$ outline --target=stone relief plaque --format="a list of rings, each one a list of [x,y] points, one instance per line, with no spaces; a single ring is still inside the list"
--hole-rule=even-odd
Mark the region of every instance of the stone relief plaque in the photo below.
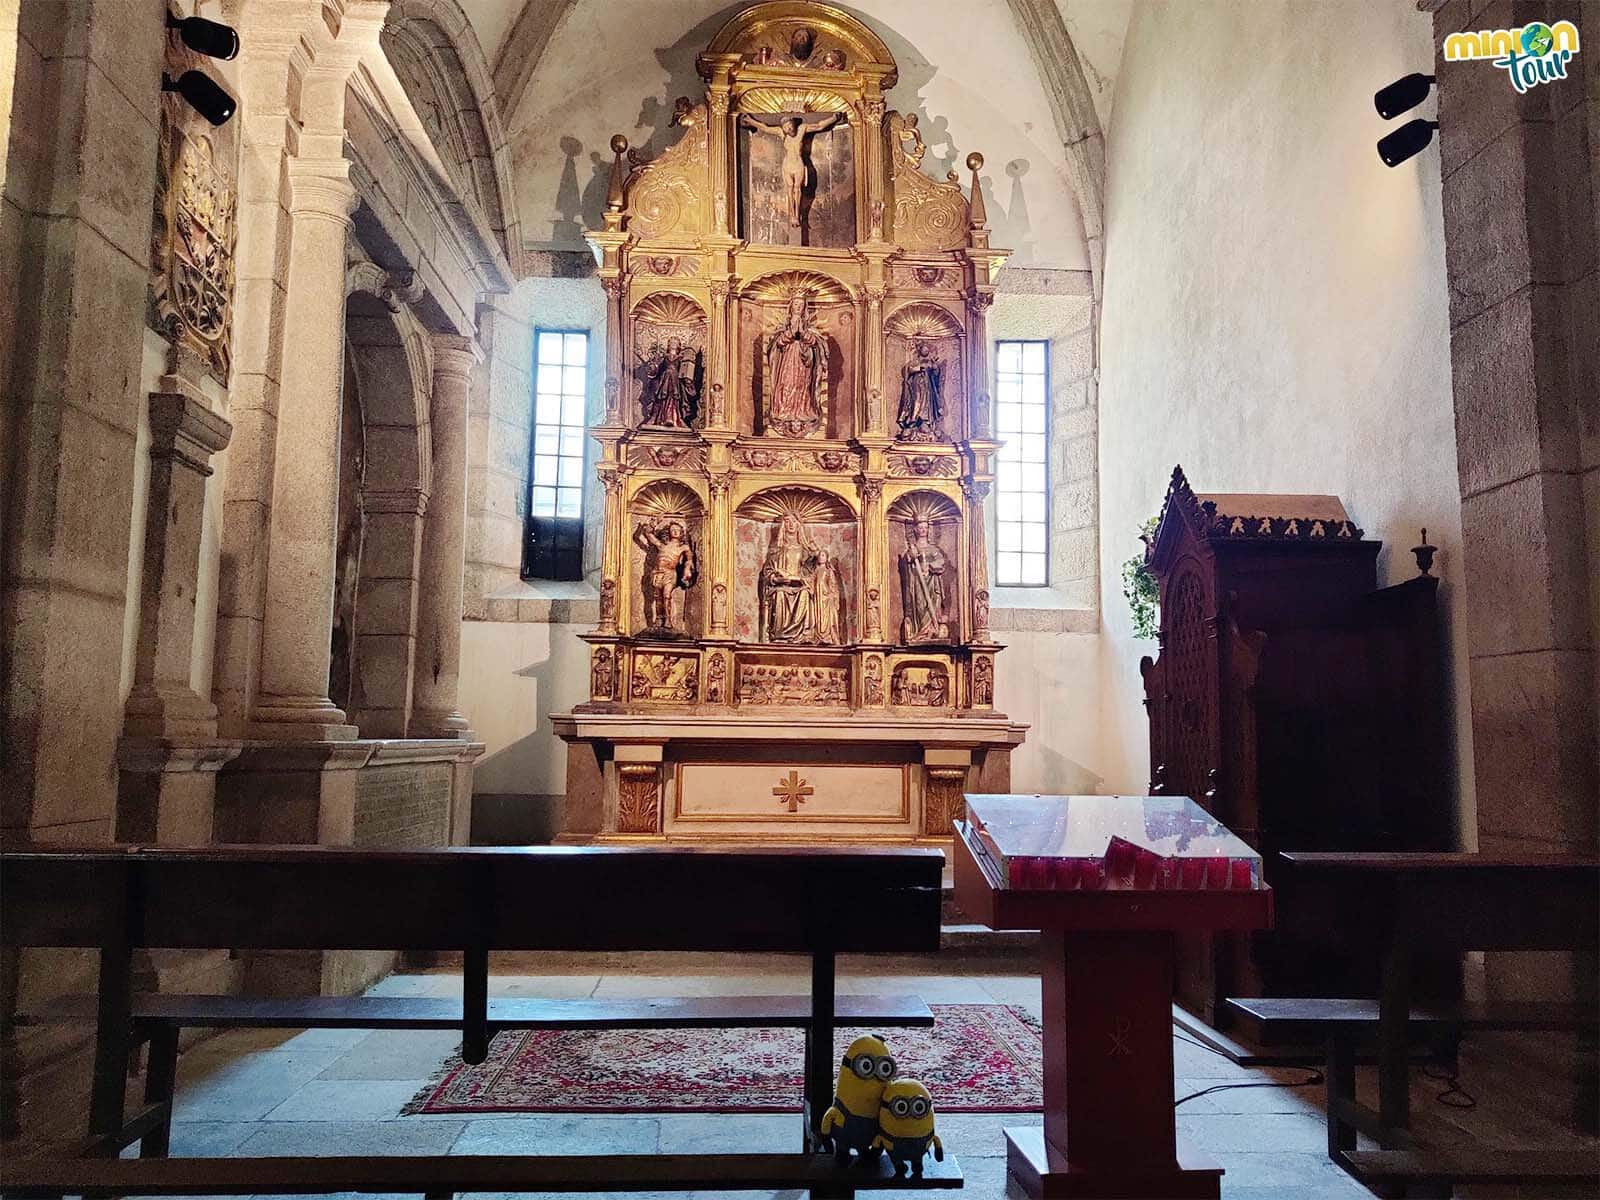
[[[803,664],[776,664],[740,662],[738,674],[737,701],[742,705],[848,706],[849,701],[849,671],[847,667]]]
[[[229,383],[237,224],[237,121],[214,128],[174,93],[163,93],[160,102],[157,185],[152,236],[149,302],[151,325],[176,345],[194,354],[221,383]],[[192,61],[182,67],[211,73],[203,62]]]

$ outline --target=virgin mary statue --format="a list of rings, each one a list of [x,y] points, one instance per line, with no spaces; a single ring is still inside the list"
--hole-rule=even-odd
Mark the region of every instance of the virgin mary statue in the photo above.
[[[826,350],[825,338],[812,326],[805,292],[795,292],[790,300],[785,324],[769,337],[766,353],[770,391],[767,404],[766,423],[770,431],[793,437],[805,436],[820,425],[822,417],[820,397]]]

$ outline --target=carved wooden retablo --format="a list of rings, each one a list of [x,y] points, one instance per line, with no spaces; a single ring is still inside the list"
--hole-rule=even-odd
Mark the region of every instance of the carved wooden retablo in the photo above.
[[[884,43],[856,18],[824,4],[779,0],[741,10],[697,59],[706,95],[676,101],[671,145],[646,159],[618,135],[603,228],[589,232],[607,299],[607,421],[596,429],[605,502],[600,625],[591,635],[591,701],[572,714],[711,715],[730,721],[782,712],[821,743],[843,712],[881,722],[884,742],[924,743],[928,722],[993,717],[995,650],[989,631],[985,506],[997,444],[989,434],[985,322],[1004,251],[991,248],[978,177],[982,156],[969,154],[970,189],[924,176],[917,118],[887,110],[898,70]],[[816,770],[817,798],[772,816],[792,821],[855,819],[846,811],[818,816],[843,784]],[[953,767],[944,766],[934,789],[942,799],[919,834],[947,832]],[[643,832],[641,768],[627,770],[626,831]],[[694,797],[661,793],[654,819],[662,830]],[[885,784],[883,820],[905,809]],[[908,789],[922,800],[934,775]],[[764,760],[786,765],[792,748]]]

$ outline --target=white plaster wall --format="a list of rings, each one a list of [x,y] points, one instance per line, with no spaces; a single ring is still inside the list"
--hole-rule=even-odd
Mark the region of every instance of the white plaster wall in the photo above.
[[[1432,70],[1431,22],[1410,0],[1353,0],[1271,6],[1240,0],[1195,4],[1148,1],[1134,7],[1123,54],[1108,147],[1107,240],[1101,362],[1102,587],[1108,644],[1103,658],[1108,780],[1117,788],[1144,788],[1149,765],[1137,659],[1155,647],[1132,639],[1119,579],[1120,563],[1137,549],[1136,527],[1159,508],[1170,467],[1181,462],[1198,491],[1334,492],[1370,537],[1383,539],[1382,582],[1395,583],[1416,574],[1409,548],[1424,525],[1438,547],[1446,610],[1460,610],[1463,588],[1438,155],[1433,148],[1393,171],[1380,164],[1373,143],[1390,127],[1376,117],[1369,98],[1376,88],[1408,72]],[[1474,826],[1464,621],[1450,628],[1464,829]]]
[[[477,793],[555,795],[565,793],[566,747],[553,733],[549,714],[569,710],[588,699],[588,647],[576,635],[592,626],[522,622],[469,621],[463,624],[459,705],[487,750],[475,767],[473,787]]]
[[[985,155],[985,196],[994,245],[1014,248],[1016,263],[1080,268],[1088,265],[1079,218],[1065,171],[1064,156],[1047,100],[1005,0],[870,0],[850,8],[882,37],[898,63],[900,84],[888,95],[892,107],[917,112],[929,150],[923,168],[939,180],[952,168],[963,172],[966,153],[976,149]],[[538,248],[581,248],[581,228],[599,225],[611,160],[609,138],[619,131],[654,155],[678,135],[666,126],[675,96],[701,97],[704,89],[693,59],[738,7],[712,0],[580,0],[555,32],[509,125],[524,238]]]

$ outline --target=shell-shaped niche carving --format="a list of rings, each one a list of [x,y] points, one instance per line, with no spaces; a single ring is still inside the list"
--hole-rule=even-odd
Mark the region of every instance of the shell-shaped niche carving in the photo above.
[[[829,112],[851,113],[853,108],[846,98],[833,90],[817,87],[778,88],[774,87],[756,87],[743,94],[738,101],[738,111],[752,113],[798,113]]]
[[[699,303],[683,293],[662,291],[649,294],[634,307],[633,316],[636,321],[645,321],[660,325],[703,325],[707,320],[705,312]]]
[[[940,524],[959,524],[961,517],[960,510],[950,498],[938,492],[918,490],[906,493],[896,499],[889,507],[887,515],[890,521],[923,522],[931,525]]]
[[[742,294],[749,299],[765,303],[785,303],[797,292],[807,293],[813,304],[822,305],[851,303],[851,295],[847,287],[838,280],[819,272],[806,270],[787,270],[761,276],[746,286]]]
[[[964,330],[959,320],[942,306],[925,302],[913,302],[896,309],[885,321],[885,330],[887,334],[908,339],[939,339],[960,336]]]
[[[817,523],[854,520],[855,514],[848,502],[836,494],[818,489],[798,487],[766,489],[746,499],[737,509],[737,515],[761,521],[777,522],[791,516],[804,525]]]
[[[658,521],[685,520],[702,515],[704,511],[704,505],[697,493],[687,486],[674,480],[658,480],[642,488],[633,499],[631,509],[636,516]]]

